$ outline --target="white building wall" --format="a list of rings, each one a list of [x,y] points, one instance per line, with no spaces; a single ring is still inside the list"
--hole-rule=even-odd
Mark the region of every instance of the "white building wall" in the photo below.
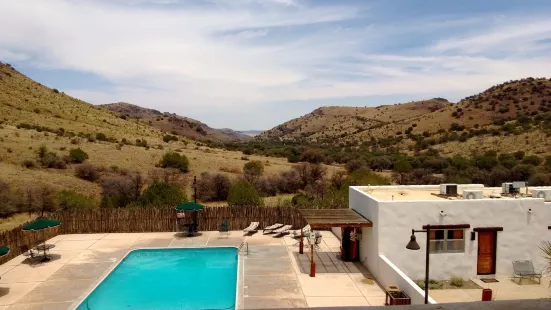
[[[354,190],[352,186],[349,191],[349,207],[355,210],[373,223],[373,227],[362,228],[362,233],[360,243],[360,260],[373,274],[377,279],[378,273],[379,250],[378,247],[378,202],[370,197],[364,191]]]
[[[471,228],[465,230],[465,253],[430,254],[430,277],[434,279],[448,279],[452,274],[466,278],[476,277],[478,234],[475,241],[470,241],[470,232],[477,227],[503,227],[503,231],[497,233],[496,274],[510,275],[512,271],[512,260],[533,260],[536,270],[544,267],[544,261],[539,247],[542,241],[551,240],[551,232],[548,228],[551,223],[551,203],[544,203],[542,199],[503,199],[404,201],[378,201],[358,188],[350,188],[350,208],[354,209],[373,222],[373,228],[365,228],[360,250],[361,260],[368,259],[364,264],[377,276],[377,255],[383,254],[400,269],[412,279],[424,279],[426,234],[417,232],[417,240],[421,247],[420,251],[412,251],[405,248],[411,234],[411,228],[420,229],[427,224],[470,224]],[[444,211],[448,216],[442,217],[439,211]],[[532,213],[527,212],[532,208]]]

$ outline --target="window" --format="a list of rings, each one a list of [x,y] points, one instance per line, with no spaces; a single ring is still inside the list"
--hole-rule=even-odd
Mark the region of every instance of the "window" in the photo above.
[[[430,253],[460,253],[464,252],[464,246],[465,242],[463,229],[442,229],[440,230],[431,230],[430,235]]]

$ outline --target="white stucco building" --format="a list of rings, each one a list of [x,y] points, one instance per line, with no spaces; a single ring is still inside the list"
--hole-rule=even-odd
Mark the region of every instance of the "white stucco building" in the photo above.
[[[416,233],[417,241],[422,248],[418,252],[405,249],[410,237],[412,229],[421,230],[425,224],[440,225],[443,229],[434,230],[431,234],[430,278],[439,280],[448,279],[453,275],[465,278],[484,277],[492,277],[496,275],[512,275],[512,262],[516,260],[532,260],[536,269],[542,269],[544,265],[543,254],[539,247],[543,241],[551,241],[551,203],[542,198],[532,198],[531,190],[522,189],[522,197],[503,196],[499,198],[490,198],[491,194],[502,193],[502,188],[484,188],[482,184],[457,185],[457,196],[451,197],[440,195],[440,186],[389,186],[349,187],[350,207],[372,222],[372,227],[363,228],[360,244],[360,259],[376,277],[383,280],[389,276],[385,274],[388,265],[396,267],[411,279],[423,279],[425,271],[425,259],[426,233]],[[478,199],[468,199],[462,197],[465,190],[477,190]]]

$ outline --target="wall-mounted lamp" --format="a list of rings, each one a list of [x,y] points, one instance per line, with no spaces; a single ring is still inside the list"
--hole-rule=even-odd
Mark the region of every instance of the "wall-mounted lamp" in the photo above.
[[[442,210],[441,209],[440,214],[443,218],[444,217],[448,215]]]
[[[475,231],[471,231],[471,239],[473,242],[476,238],[476,232]]]
[[[530,207],[528,210],[528,213],[532,214],[530,213],[532,213],[532,209]]]

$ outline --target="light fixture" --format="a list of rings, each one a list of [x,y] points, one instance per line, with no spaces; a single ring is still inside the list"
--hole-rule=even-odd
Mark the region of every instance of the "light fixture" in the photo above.
[[[448,215],[442,210],[441,209],[440,214],[443,218],[444,217]]]
[[[530,207],[528,210],[528,213],[532,214],[530,213],[532,213],[532,209]]]
[[[412,250],[418,250],[420,249],[420,245],[417,243],[416,238],[414,234],[414,230],[412,230],[412,235],[411,235],[409,243],[406,246],[407,249]]]

